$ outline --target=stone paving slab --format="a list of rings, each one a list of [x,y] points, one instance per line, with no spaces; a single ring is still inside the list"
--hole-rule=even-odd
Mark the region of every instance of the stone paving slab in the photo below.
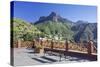
[[[60,63],[68,63],[77,62],[81,62],[90,61],[85,59],[75,57],[67,56],[66,55],[66,59],[63,57],[62,57],[60,62],[59,61],[60,57],[59,56],[55,56],[51,55],[53,56],[46,54],[47,55],[41,54],[35,54],[33,51],[33,49],[19,48],[14,48],[14,66],[24,66],[37,65],[45,64],[58,63],[59,62]]]

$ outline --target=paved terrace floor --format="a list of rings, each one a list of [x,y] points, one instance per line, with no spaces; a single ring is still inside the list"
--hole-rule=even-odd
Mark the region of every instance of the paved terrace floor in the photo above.
[[[60,57],[58,56],[51,55],[51,56],[47,54],[46,55],[40,54],[35,54],[33,53],[33,49],[19,48],[14,48],[14,66],[23,66],[36,65],[47,64],[58,63],[66,63],[79,62],[85,62],[90,60],[74,57],[69,56],[68,55],[66,59],[63,57],[62,57],[60,62],[59,61]]]

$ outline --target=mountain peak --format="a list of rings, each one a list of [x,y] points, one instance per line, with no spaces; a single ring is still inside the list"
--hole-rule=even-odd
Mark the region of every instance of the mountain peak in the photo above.
[[[50,12],[52,13],[48,16],[57,16],[57,13],[55,12]]]
[[[37,22],[34,24],[40,23],[46,21],[47,21],[60,22],[67,22],[68,21],[68,22],[70,21],[66,19],[62,17],[58,14],[56,14],[58,13],[53,11],[47,16],[41,16]]]
[[[79,20],[74,24],[78,25],[83,24],[88,24],[89,22],[88,21]]]
[[[57,22],[59,17],[57,13],[55,12],[51,12],[49,16],[47,17],[53,21]]]

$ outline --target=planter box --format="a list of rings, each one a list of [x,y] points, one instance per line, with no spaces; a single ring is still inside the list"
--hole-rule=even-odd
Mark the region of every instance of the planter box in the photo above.
[[[44,53],[44,49],[37,48],[36,47],[34,51],[37,53],[41,53],[40,54]]]

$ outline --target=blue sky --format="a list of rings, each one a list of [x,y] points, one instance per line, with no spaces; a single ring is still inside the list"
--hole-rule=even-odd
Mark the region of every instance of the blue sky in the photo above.
[[[97,7],[95,6],[88,6],[78,5],[64,4],[56,4],[44,3],[30,2],[15,1],[11,3],[14,3],[13,7],[14,5],[14,11],[13,9],[14,13],[13,16],[17,18],[20,18],[26,21],[30,22],[34,22],[38,20],[40,16],[48,16],[52,11],[55,12],[61,16],[75,22],[79,20],[82,20],[90,22],[97,22]]]

